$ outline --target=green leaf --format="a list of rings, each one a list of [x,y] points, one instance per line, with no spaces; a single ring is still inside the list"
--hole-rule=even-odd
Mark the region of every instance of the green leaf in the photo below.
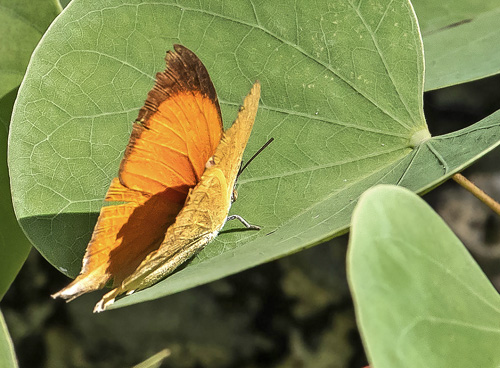
[[[500,16],[500,6],[496,9],[480,15],[469,22],[438,32],[427,35],[424,39],[424,46],[426,58],[426,75],[425,90],[431,90],[483,78],[500,73],[500,49],[498,45],[500,34],[498,27],[498,20]]]
[[[500,366],[500,356],[498,352],[498,342],[500,338],[500,297],[486,277],[459,240],[436,213],[419,197],[405,189],[392,186],[378,186],[367,191],[361,198],[353,214],[347,261],[349,281],[355,304],[357,320],[369,359],[373,367],[395,368],[472,367],[492,368]]]
[[[61,8],[57,0],[41,0],[33,1],[11,0],[0,0],[0,98],[10,91],[19,86],[24,75],[33,50],[41,38],[47,28],[60,11]]]
[[[155,354],[146,360],[134,366],[133,368],[156,368],[160,367],[161,364],[171,353],[169,349],[165,349]]]
[[[17,221],[12,204],[10,190],[7,162],[7,141],[9,125],[12,109],[17,92],[16,89],[0,99],[0,301],[8,289],[26,259],[31,248],[31,244],[26,238]]]
[[[0,0],[0,139],[0,295],[0,299],[2,298],[24,262],[30,250],[30,244],[24,235],[17,222],[12,205],[7,164],[7,140],[13,105],[17,94],[17,89],[23,77],[32,53],[43,34],[60,10],[57,0],[42,0],[30,2],[15,0]]]
[[[48,260],[68,275],[75,276],[111,179],[115,177],[134,119],[154,81],[154,73],[164,69],[164,53],[175,43],[181,43],[194,50],[207,66],[219,95],[226,127],[235,118],[239,104],[255,79],[261,79],[262,98],[253,133],[245,154],[246,159],[272,136],[276,141],[253,163],[239,180],[239,196],[231,211],[264,228],[260,232],[242,230],[238,224],[231,224],[185,268],[153,287],[120,300],[118,306],[152,299],[217,279],[297,251],[347,231],[354,203],[362,192],[376,183],[401,183],[421,192],[444,180],[498,144],[500,131],[498,114],[480,123],[490,128],[471,128],[456,135],[429,140],[422,107],[423,61],[421,42],[412,8],[406,0],[343,2],[317,1],[313,7],[307,0],[296,1],[294,10],[283,12],[290,2],[250,2],[242,0],[215,4],[211,2],[143,3],[137,0],[124,4],[118,0],[96,1],[73,0],[49,30],[34,55],[16,105],[10,142],[10,165],[16,214],[33,243]],[[459,140],[463,147],[454,147]]]
[[[0,310],[0,368],[17,368],[18,366],[17,359],[15,353],[14,347],[6,324],[3,315]]]
[[[412,3],[416,13],[422,33],[424,36],[444,29],[466,23],[480,15],[498,8],[499,4],[497,0],[455,0],[452,2],[446,1],[424,0],[413,0]]]
[[[70,2],[72,0],[62,0],[58,1],[60,2],[62,8],[68,7],[67,6]]]
[[[478,1],[474,0],[459,0],[451,2],[428,0],[414,0],[413,2],[422,32],[426,59],[425,90],[427,91],[491,76],[500,72],[500,50],[498,43],[500,32],[497,25],[500,14],[499,2],[495,0]]]

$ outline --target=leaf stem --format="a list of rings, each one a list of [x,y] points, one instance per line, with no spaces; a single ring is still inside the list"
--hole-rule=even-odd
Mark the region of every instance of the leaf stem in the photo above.
[[[489,207],[493,211],[500,216],[500,203],[499,203],[489,196],[483,191],[470,181],[461,174],[457,173],[452,176],[452,179],[464,188]]]

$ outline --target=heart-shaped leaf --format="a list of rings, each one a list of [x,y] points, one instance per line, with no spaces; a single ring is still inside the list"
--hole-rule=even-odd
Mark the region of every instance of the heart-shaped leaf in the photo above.
[[[469,0],[454,2],[452,9],[461,11],[449,13],[444,9],[435,9],[437,2],[421,4],[416,8],[419,21],[427,25],[427,29],[422,28],[424,46],[426,62],[425,90],[431,90],[482,78],[500,73],[500,48],[498,44],[500,33],[498,26],[498,20],[500,16],[500,5],[497,0],[481,2],[479,7],[475,0],[472,5]],[[441,29],[435,29],[436,25],[432,26],[431,20],[443,25]],[[434,18],[437,14],[442,14],[439,19]],[[448,24],[442,23],[444,19],[448,19]],[[440,2],[442,7],[446,2]],[[481,9],[485,12],[478,13]]]
[[[348,253],[348,277],[355,304],[357,320],[370,361],[373,367],[396,368],[404,367],[413,368],[471,367],[494,368],[500,366],[500,356],[498,352],[498,342],[500,338],[500,297],[494,288],[459,240],[436,213],[420,198],[406,189],[393,186],[377,186],[363,194],[353,214]]]
[[[2,313],[0,312],[0,367],[6,367],[17,368],[18,366],[17,359],[9,332]]]
[[[0,0],[0,115],[0,234],[3,234],[0,238],[0,299],[2,298],[24,262],[30,249],[30,244],[24,235],[17,222],[12,205],[7,164],[7,140],[13,105],[17,94],[17,88],[25,72],[32,52],[48,26],[59,12],[60,7],[56,0],[42,0],[34,2],[28,2],[5,0]]]
[[[0,0],[0,86],[0,98],[19,85],[25,73],[31,54],[47,28],[53,20],[60,13],[61,8],[57,0],[44,0],[30,1],[8,0]]]
[[[11,199],[7,162],[7,141],[9,125],[12,109],[17,92],[17,89],[0,98],[0,235],[0,301],[19,271],[22,265],[26,259],[31,248],[31,244],[25,236],[16,219]]]
[[[384,0],[367,2],[317,1],[314,7],[306,0],[293,3],[239,0],[224,4],[179,2],[101,1],[82,1],[74,0],[52,26],[34,55],[16,105],[10,144],[10,163],[16,212],[27,233],[41,253],[60,270],[74,277],[79,271],[83,254],[109,183],[116,174],[134,120],[154,80],[154,74],[164,68],[164,53],[174,43],[182,43],[196,52],[209,70],[219,95],[226,127],[234,119],[239,105],[255,79],[261,79],[262,98],[253,133],[245,154],[247,158],[272,136],[276,140],[249,168],[240,179],[239,196],[231,211],[264,228],[260,232],[235,230],[232,223],[185,268],[151,288],[122,299],[116,306],[147,300],[205,283],[300,250],[346,231],[356,199],[364,190],[377,183],[400,183],[420,192],[432,187],[497,145],[500,129],[496,114],[466,131],[430,140],[422,111],[423,69],[422,46],[413,10],[407,0]]]
[[[479,2],[476,0],[454,0],[452,4],[446,1],[424,0],[413,0],[412,4],[415,8],[422,34],[426,35],[438,32],[448,28],[452,28],[468,22],[476,18],[482,14],[486,13],[498,8],[499,4],[497,0],[483,0]]]

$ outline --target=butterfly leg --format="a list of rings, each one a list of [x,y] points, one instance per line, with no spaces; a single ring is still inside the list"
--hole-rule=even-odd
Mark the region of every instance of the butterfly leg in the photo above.
[[[240,221],[247,229],[258,230],[262,229],[259,227],[261,226],[253,225],[252,225],[245,220],[245,219],[238,215],[231,215],[227,217],[227,221],[233,220],[236,219]]]

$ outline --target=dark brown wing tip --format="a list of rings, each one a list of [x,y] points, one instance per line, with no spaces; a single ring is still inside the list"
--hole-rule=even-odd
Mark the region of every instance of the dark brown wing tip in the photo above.
[[[137,120],[146,124],[150,116],[155,113],[162,102],[175,95],[182,92],[190,92],[197,91],[206,96],[213,101],[220,116],[220,108],[216,92],[207,70],[196,54],[184,46],[179,44],[174,44],[174,51],[168,50],[166,56],[166,68],[164,72],[157,73],[155,86],[148,94],[146,102],[140,112]]]

